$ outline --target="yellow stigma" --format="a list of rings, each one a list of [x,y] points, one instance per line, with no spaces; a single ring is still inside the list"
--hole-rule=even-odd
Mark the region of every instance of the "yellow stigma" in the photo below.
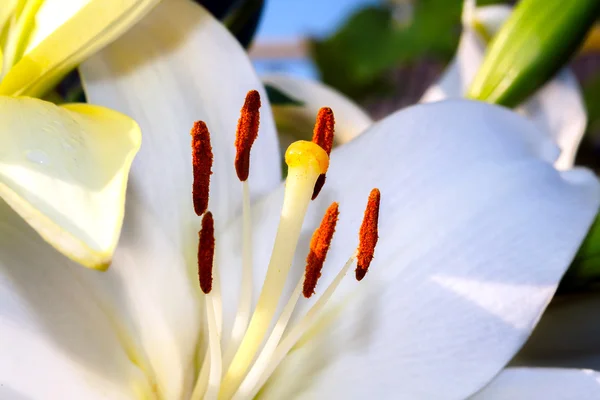
[[[326,174],[329,164],[329,157],[324,149],[312,142],[300,140],[293,143],[289,146],[285,154],[285,161],[289,168],[302,167],[306,167],[314,169],[321,174]]]

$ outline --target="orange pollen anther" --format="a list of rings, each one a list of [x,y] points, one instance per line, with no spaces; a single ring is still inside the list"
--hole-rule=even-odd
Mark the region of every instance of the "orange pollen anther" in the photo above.
[[[238,121],[235,144],[236,150],[235,167],[238,178],[243,182],[247,180],[249,175],[250,159],[250,151],[252,146],[258,135],[261,103],[259,92],[255,90],[247,92],[245,101],[241,111],[241,115]]]
[[[378,240],[378,226],[380,199],[380,190],[374,187],[370,193],[362,224],[361,225],[359,233],[359,245],[357,253],[357,267],[355,271],[357,280],[359,281],[363,279],[367,272],[374,255],[375,247]]]
[[[194,123],[191,132],[192,140],[191,144],[192,150],[193,180],[192,194],[194,209],[197,215],[200,216],[207,210],[209,197],[210,178],[213,159],[213,155],[210,140],[210,135],[206,124],[202,121],[198,121]]]
[[[311,297],[314,292],[317,282],[321,275],[321,271],[334,234],[339,214],[338,203],[334,202],[329,206],[318,229],[314,233],[311,240],[309,253],[306,260],[307,263],[305,271],[305,277],[303,287],[303,295],[307,298]]]
[[[214,232],[214,220],[211,212],[209,211],[203,215],[201,229],[199,233],[198,256],[197,254],[199,283],[202,291],[206,294],[210,293],[212,289],[212,280],[213,282],[212,272],[214,256],[215,243]]]
[[[334,125],[335,121],[333,111],[328,107],[322,107],[318,112],[314,129],[312,141],[320,146],[330,155],[333,146],[334,132]]]
[[[313,143],[317,144],[326,151],[327,155],[330,155],[333,146],[334,132],[334,127],[335,121],[333,111],[328,107],[322,107],[319,111],[316,120],[316,122],[313,133]],[[325,183],[326,178],[326,174],[321,174],[316,181],[312,196],[312,200],[316,199]]]

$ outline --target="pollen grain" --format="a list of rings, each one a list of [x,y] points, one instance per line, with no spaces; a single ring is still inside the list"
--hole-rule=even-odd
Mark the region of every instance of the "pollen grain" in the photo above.
[[[311,297],[314,293],[317,282],[321,275],[321,271],[334,234],[339,215],[339,203],[333,202],[329,207],[326,212],[319,227],[313,234],[310,244],[310,250],[306,260],[305,278],[303,284],[303,295],[307,298]]]
[[[258,135],[260,116],[261,99],[258,91],[252,90],[247,93],[244,104],[241,110],[241,115],[238,121],[235,144],[236,150],[235,167],[237,175],[240,181],[246,181],[249,175],[250,159],[250,154],[251,148]]]
[[[364,278],[367,272],[374,255],[375,247],[378,240],[378,225],[380,201],[380,190],[374,187],[370,193],[364,216],[359,233],[359,246],[357,252],[357,267],[355,271],[357,280],[360,281]]]
[[[193,179],[192,194],[194,210],[198,216],[202,215],[208,208],[210,181],[210,176],[212,172],[213,155],[210,140],[210,135],[206,124],[202,121],[196,121],[191,130],[192,163],[193,167]]]
[[[209,211],[203,215],[201,227],[199,234],[198,255],[197,254],[199,283],[202,291],[206,294],[210,293],[212,289],[212,284],[213,278],[212,273],[215,247],[214,228],[214,220],[211,212]]]
[[[326,151],[326,152],[329,157],[333,146],[335,121],[333,111],[328,107],[322,107],[318,112],[312,138],[313,143],[317,144]],[[317,180],[313,191],[312,200],[315,200],[320,192],[326,181],[326,174],[321,174]]]

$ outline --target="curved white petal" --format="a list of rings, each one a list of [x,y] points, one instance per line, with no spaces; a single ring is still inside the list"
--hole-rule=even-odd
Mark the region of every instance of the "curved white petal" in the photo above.
[[[280,165],[275,129],[266,95],[244,51],[226,29],[202,8],[188,0],[170,0],[163,2],[139,24],[106,49],[84,63],[81,68],[89,101],[120,110],[137,120],[142,129],[144,143],[132,167],[122,237],[109,273],[89,280],[103,296],[103,302],[123,320],[131,320],[130,329],[138,333],[149,362],[156,374],[160,391],[167,398],[178,398],[187,389],[199,332],[199,313],[195,273],[199,220],[193,211],[191,191],[192,184],[190,130],[195,120],[204,120],[211,132],[214,161],[209,208],[214,214],[217,226],[222,227],[241,207],[241,187],[234,170],[234,143],[237,122],[246,92],[256,88],[262,93],[261,129],[253,150],[249,181],[254,194],[261,194],[280,182]]]
[[[19,29],[5,33],[13,51],[6,55],[11,58],[4,61],[5,74],[0,81],[0,93],[4,95],[24,95],[38,97],[43,94],[83,60],[112,41],[143,17],[160,0],[45,0],[39,1],[20,2],[36,12],[29,14],[29,21],[23,19],[23,12],[17,25],[29,25],[32,31]],[[13,50],[22,46],[24,53],[22,57]]]
[[[191,167],[190,130],[194,121],[204,120],[210,131],[215,162],[211,182],[211,208],[218,224],[222,225],[241,208],[241,188],[233,167],[235,131],[246,93],[252,89],[260,90],[262,97],[261,120],[259,137],[252,150],[250,184],[255,193],[262,193],[272,188],[280,182],[280,162],[274,125],[267,97],[244,50],[222,25],[200,6],[188,0],[170,0],[161,3],[150,15],[110,46],[85,62],[80,67],[88,101],[118,110],[134,118],[141,125],[144,144],[132,168],[131,180],[139,195],[139,200],[157,215],[162,228],[177,236],[181,231],[182,224],[189,224],[193,214],[191,198]]]
[[[115,111],[87,104],[70,104],[59,107],[49,102],[31,98],[0,96],[0,196],[52,245],[70,258],[88,267],[103,269],[109,265],[118,240],[123,216],[127,178],[132,161],[140,146],[141,136],[139,128],[133,120]]]
[[[291,134],[295,139],[312,140],[312,130],[318,110],[322,107],[329,107],[334,110],[335,118],[335,139],[337,143],[346,143],[360,134],[374,122],[366,112],[351,100],[335,90],[319,82],[307,79],[280,74],[272,74],[262,77],[263,82],[276,88],[293,98],[303,102],[303,106],[289,105],[273,105],[273,111],[280,133],[291,130]]]
[[[115,323],[98,304],[87,288],[70,271],[83,269],[62,256],[40,238],[7,204],[0,199],[0,399],[37,399],[50,398],[73,399],[127,399],[152,396],[151,384],[132,360],[133,355],[124,347],[126,338],[118,333]],[[94,275],[99,272],[84,270]]]
[[[505,109],[478,102],[454,100],[407,108],[379,122],[358,138],[333,151],[325,187],[309,210],[292,275],[301,276],[311,236],[329,202],[340,201],[340,220],[318,289],[318,295],[355,249],[360,224],[369,191],[374,187],[381,189],[380,238],[371,270],[359,285],[348,275],[329,310],[340,317],[322,321],[322,330],[291,353],[263,392],[266,397],[286,398],[295,393],[307,398],[385,398],[392,391],[397,398],[464,398],[484,386],[512,357],[528,337],[555,290],[594,217],[600,201],[600,188],[594,175],[584,170],[557,172],[551,165],[558,153],[554,145],[528,121]],[[281,189],[254,207],[255,284],[260,285],[264,276],[282,197]],[[228,285],[224,301],[227,331],[230,304],[239,284],[240,227],[234,224],[228,234],[218,238],[222,281]],[[300,307],[305,310],[313,301],[302,301]]]
[[[581,400],[594,400],[600,398],[600,373],[590,370],[564,369],[538,368],[508,368],[500,373],[491,383],[478,393],[469,399],[474,400],[508,400],[570,400],[574,399]]]
[[[551,135],[561,149],[561,155],[554,165],[559,169],[567,169],[573,166],[578,148],[585,132],[587,121],[587,115],[581,89],[575,76],[570,70],[564,69],[554,79],[542,87],[536,95],[522,106],[522,110],[539,126]]]
[[[577,149],[585,131],[587,117],[580,87],[575,77],[569,70],[565,69],[559,73],[556,77],[541,88],[532,98],[522,105],[521,110],[550,135],[556,142],[561,150],[561,155],[555,164],[558,169],[568,169],[573,165]],[[483,59],[487,40],[497,32],[505,19],[509,17],[512,7],[504,5],[495,5],[478,8],[474,11],[472,21],[468,17],[463,23],[463,31],[455,59],[450,64],[440,79],[426,91],[420,101],[425,102],[437,101],[447,98],[462,97],[467,90]]]
[[[554,299],[546,311],[532,335],[512,362],[518,365],[580,368],[589,368],[600,370],[600,293],[587,293],[576,295],[560,296]]]

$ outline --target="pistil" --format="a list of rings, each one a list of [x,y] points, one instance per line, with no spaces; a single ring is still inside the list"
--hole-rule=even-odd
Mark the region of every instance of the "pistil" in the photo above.
[[[318,177],[326,172],[329,164],[329,158],[324,150],[319,146],[311,142],[299,141],[294,143],[288,148],[285,158],[288,165],[288,173],[280,221],[263,287],[247,331],[233,360],[225,376],[220,397],[230,398],[236,390],[253,360],[256,353],[264,338],[277,307],[293,259],[305,214],[313,193],[315,183]]]

